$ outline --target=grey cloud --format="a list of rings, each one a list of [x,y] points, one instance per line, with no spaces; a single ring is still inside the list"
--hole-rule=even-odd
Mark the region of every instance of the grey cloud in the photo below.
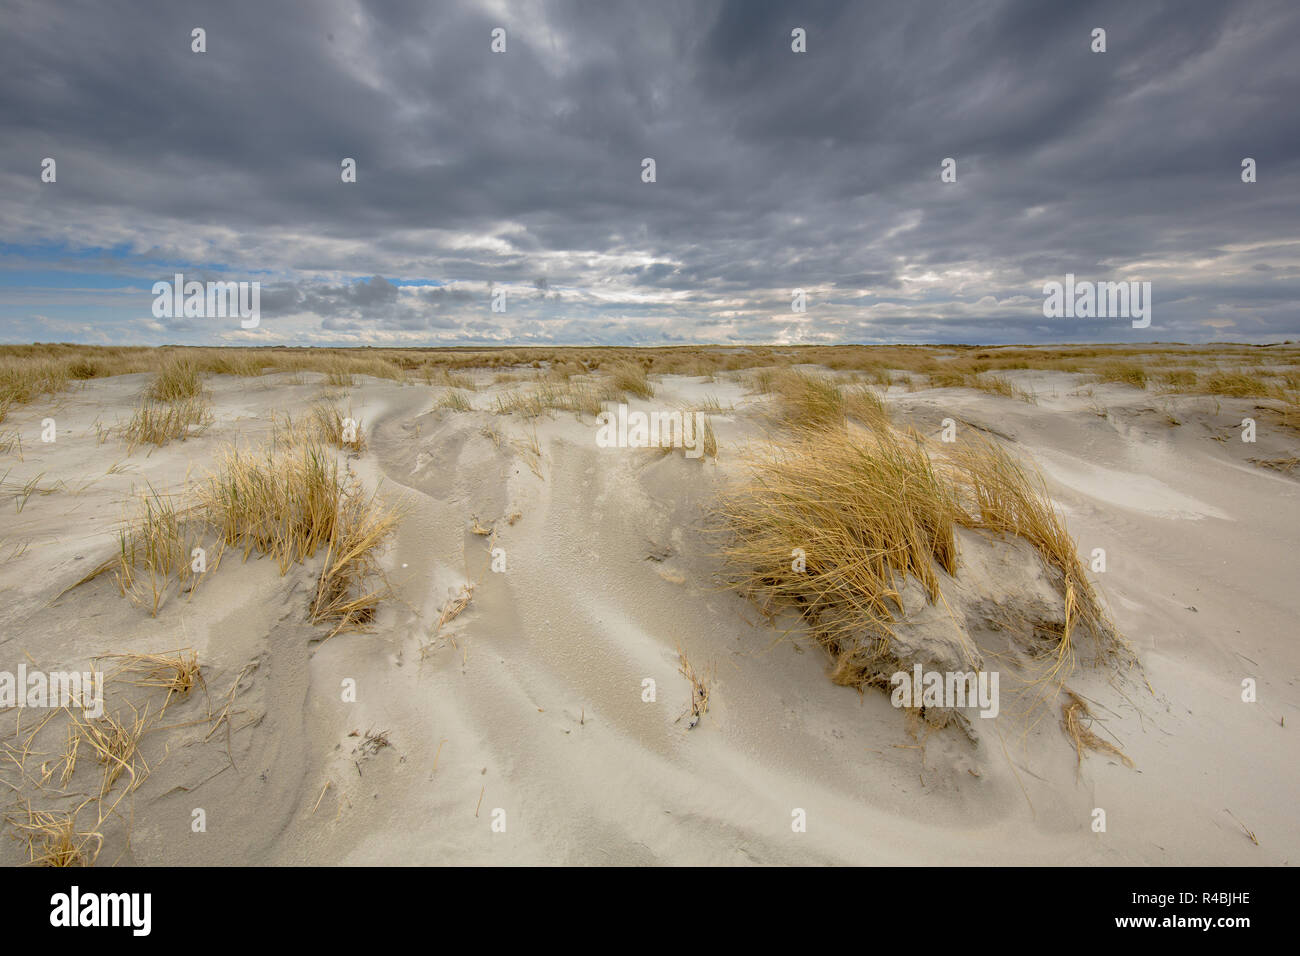
[[[683,2],[532,2],[500,14],[472,2],[304,3],[286,18],[251,0],[221,6],[110,0],[77,7],[10,2],[0,55],[0,242],[18,250],[39,242],[74,255],[35,256],[40,269],[99,269],[145,281],[178,262],[221,263],[240,278],[264,274],[263,313],[302,317],[316,333],[399,333],[409,342],[542,337],[638,343],[712,340],[723,328],[756,341],[787,334],[790,289],[809,289],[815,331],[851,341],[1025,341],[1063,338],[1041,315],[1041,281],[1067,272],[1110,279],[1140,262],[1158,290],[1155,334],[1177,338],[1284,337],[1300,329],[1295,302],[1300,184],[1300,127],[1289,121],[1299,89],[1300,10],[1272,0],[1110,0],[1084,5],[1021,0],[872,3]],[[493,283],[511,288],[507,315],[491,316],[483,291]],[[41,157],[58,157],[58,184],[38,183]],[[207,25],[208,53],[190,53],[189,29]],[[1117,338],[1115,325],[1093,324],[1068,336]],[[507,27],[508,53],[489,53],[489,30]],[[1108,53],[1088,51],[1093,26],[1108,29]],[[808,30],[808,54],[789,51],[793,26]],[[341,158],[357,159],[358,183],[340,183]],[[1244,156],[1260,163],[1257,184],[1239,181]],[[171,330],[203,342],[210,327],[180,323]],[[938,181],[943,158],[957,159],[958,183]],[[640,161],[656,158],[658,182],[641,183]],[[7,328],[2,309],[0,335],[20,338],[30,323]],[[17,254],[8,269],[32,268],[32,256]],[[986,296],[1005,305],[970,314]],[[400,286],[424,277],[449,286]],[[1227,315],[1236,327],[1204,326]]]

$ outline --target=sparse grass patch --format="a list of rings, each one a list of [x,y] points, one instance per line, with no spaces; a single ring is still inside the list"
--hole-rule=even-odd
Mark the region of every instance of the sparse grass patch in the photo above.
[[[199,656],[192,646],[158,654],[106,654],[95,660],[114,661],[113,669],[106,674],[108,678],[121,680],[136,687],[154,687],[167,691],[167,696],[161,708],[166,710],[173,697],[187,697],[194,686],[203,684],[203,674],[199,664]]]
[[[29,865],[48,867],[92,867],[103,845],[103,835],[96,831],[83,831],[78,828],[75,811],[56,811],[34,810],[29,805],[25,808],[25,817],[11,812],[6,819],[14,829],[16,836],[26,844]]]
[[[198,364],[190,358],[172,354],[164,358],[155,377],[146,392],[146,398],[158,402],[178,403],[199,398],[203,390],[202,380]]]
[[[1147,374],[1142,366],[1127,363],[1113,362],[1099,366],[1095,373],[1099,382],[1110,382],[1128,385],[1135,388],[1142,389],[1147,388]]]
[[[309,412],[310,418],[311,438],[339,448],[363,453],[366,448],[366,439],[360,422],[354,418],[350,406],[346,415],[333,403],[321,401],[314,404]]]
[[[123,429],[123,436],[130,447],[142,444],[150,444],[161,447],[174,440],[183,440],[189,437],[195,427],[201,429],[213,421],[211,403],[204,392],[174,401],[159,401],[145,396],[137,407],[131,419]]]
[[[614,366],[611,372],[611,383],[617,389],[644,399],[651,399],[654,395],[654,389],[647,377],[646,370],[640,365],[630,362],[620,362]]]
[[[438,409],[446,409],[456,412],[462,413],[475,411],[473,405],[466,394],[462,391],[455,388],[442,395],[434,407]]]
[[[689,716],[687,729],[694,729],[708,710],[709,697],[715,676],[714,669],[710,668],[702,672],[696,669],[688,658],[685,650],[679,643],[677,649],[679,660],[679,673],[688,680],[691,690],[691,701],[687,708],[677,719],[677,722]]]
[[[1037,398],[1035,394],[1017,386],[1005,376],[991,373],[983,373],[972,378],[967,382],[970,386],[976,389],[1009,398],[1013,398],[1031,404],[1037,404]]]
[[[1081,765],[1085,750],[1089,750],[1117,757],[1129,768],[1134,766],[1133,762],[1116,746],[1096,735],[1091,729],[1092,714],[1085,701],[1072,691],[1065,689],[1065,699],[1062,704],[1062,725],[1067,735],[1075,745],[1077,757],[1077,770]]]
[[[291,444],[279,455],[257,456],[230,450],[216,471],[197,492],[197,502],[182,509],[169,497],[153,491],[144,497],[140,513],[120,533],[120,553],[82,579],[82,583],[115,569],[121,590],[148,605],[155,616],[172,581],[181,590],[196,585],[190,553],[208,535],[215,536],[218,550],[208,570],[214,570],[226,548],[242,550],[245,560],[255,552],[273,558],[283,576],[294,563],[304,563],[324,549],[325,558],[311,610],[311,622],[334,621],[334,631],[362,628],[371,621],[379,602],[390,593],[377,562],[380,550],[397,525],[398,513],[382,505],[375,495],[365,496],[357,480],[341,480],[337,461],[321,444],[313,441]]]
[[[1167,371],[1159,374],[1156,378],[1159,385],[1167,391],[1182,392],[1190,392],[1196,389],[1198,382],[1198,376],[1196,371],[1192,369],[1181,369]]]
[[[1209,375],[1203,384],[1204,391],[1209,394],[1233,397],[1262,397],[1269,393],[1268,385],[1258,376],[1242,372],[1228,372],[1220,371]]]

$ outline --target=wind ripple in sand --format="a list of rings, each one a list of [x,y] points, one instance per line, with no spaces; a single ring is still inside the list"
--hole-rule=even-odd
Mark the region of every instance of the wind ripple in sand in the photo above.
[[[1162,518],[1198,520],[1208,517],[1233,521],[1230,515],[1211,505],[1180,492],[1150,475],[1106,468],[1074,457],[1039,449],[1035,453],[1045,475],[1095,500]]]

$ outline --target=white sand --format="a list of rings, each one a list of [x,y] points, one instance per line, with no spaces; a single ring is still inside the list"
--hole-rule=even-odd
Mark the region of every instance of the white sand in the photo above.
[[[1079,770],[1055,708],[1029,730],[1008,715],[973,722],[976,742],[949,728],[919,744],[887,697],[832,685],[826,656],[805,635],[770,628],[743,599],[717,588],[716,538],[701,532],[704,511],[738,466],[737,445],[763,433],[757,400],[731,381],[667,378],[646,410],[712,394],[738,411],[713,419],[723,449],[717,462],[595,446],[595,425],[563,412],[537,426],[545,480],[508,444],[532,431],[520,418],[428,411],[442,390],[362,378],[345,399],[366,430],[370,449],[350,463],[360,477],[408,510],[384,562],[400,597],[385,604],[372,634],[342,634],[324,642],[306,619],[316,563],[281,577],[271,561],[230,557],[189,598],[171,596],[156,619],[121,596],[107,576],[55,598],[116,548],[115,527],[146,483],[175,492],[202,478],[224,444],[264,440],[272,411],[300,411],[325,391],[317,376],[210,379],[218,421],[191,440],[129,454],[116,436],[97,444],[94,422],[126,421],[146,376],[93,381],[52,403],[14,409],[0,431],[21,431],[23,460],[10,453],[0,506],[0,590],[5,596],[0,668],[85,669],[92,654],[196,647],[215,711],[242,672],[229,739],[202,726],[155,730],[142,745],[152,773],[121,808],[129,823],[109,821],[100,863],[436,863],[1279,864],[1298,859],[1295,795],[1300,791],[1296,552],[1300,536],[1300,483],[1246,460],[1295,454],[1296,441],[1261,424],[1258,445],[1241,444],[1235,427],[1252,402],[1160,397],[1109,384],[1079,397],[1077,376],[1023,371],[1010,377],[1043,395],[1038,407],[958,388],[888,395],[896,419],[935,434],[945,416],[998,431],[1042,468],[1083,555],[1105,547],[1109,570],[1094,576],[1122,633],[1136,646],[1146,675],[1085,669],[1072,680],[1137,767],[1094,753]],[[677,644],[717,674],[707,715],[688,732],[689,685],[677,672]],[[964,537],[968,567],[957,574],[972,594],[1001,573]],[[477,582],[471,605],[433,637],[441,605],[466,581]],[[508,570],[487,571],[489,540],[471,533],[472,517],[495,527]],[[200,692],[169,710],[167,724],[202,719],[209,704]],[[387,731],[391,746],[367,757],[355,751],[365,731]],[[40,718],[31,710],[2,715],[5,735]],[[13,492],[40,474],[39,487],[19,513]],[[1258,681],[1258,703],[1240,701],[1243,677]],[[39,442],[44,417],[59,425],[57,443]],[[508,439],[500,450],[480,430],[493,423]],[[793,809],[807,811],[807,833],[791,832]],[[20,845],[4,841],[0,862],[19,862]],[[657,681],[657,702],[642,702],[642,679]],[[206,811],[207,832],[191,832],[193,809]],[[1091,831],[1095,807],[1107,811],[1106,833]],[[358,701],[342,702],[341,683],[356,680]],[[1012,556],[1004,592],[1026,567]],[[505,833],[492,831],[495,810],[505,811]],[[474,395],[486,409],[501,386]],[[1183,425],[1165,423],[1164,406],[1174,408]],[[0,779],[20,784],[12,764]]]

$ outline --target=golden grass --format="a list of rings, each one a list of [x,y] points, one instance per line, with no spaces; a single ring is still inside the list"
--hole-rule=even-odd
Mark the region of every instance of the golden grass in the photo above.
[[[609,384],[564,382],[560,383],[542,382],[528,391],[510,391],[497,395],[495,413],[502,415],[518,415],[525,418],[534,419],[546,415],[552,411],[570,411],[581,417],[587,416],[595,417],[602,411],[605,402],[622,400],[623,394]]]
[[[44,795],[60,801],[60,808],[34,808],[30,798],[4,816],[19,841],[25,843],[28,866],[93,866],[105,845],[104,824],[115,816],[127,827],[127,843],[134,813],[124,815],[117,811],[123,800],[142,785],[151,772],[141,746],[150,733],[171,728],[159,726],[159,720],[174,699],[189,695],[195,686],[204,686],[201,671],[194,649],[188,648],[156,654],[106,654],[94,660],[108,662],[110,669],[99,689],[122,684],[167,694],[160,710],[126,701],[96,719],[77,704],[51,709],[16,745],[0,741],[0,754],[17,767],[23,781]],[[35,751],[32,744],[42,729],[61,716],[65,719],[46,734],[62,730],[63,746]],[[89,796],[82,785],[70,792],[76,772],[84,766],[97,781]],[[209,737],[225,717],[230,704],[215,721],[209,707]],[[67,799],[76,796],[85,797],[79,805],[68,808]],[[26,766],[32,756],[41,761],[35,772]],[[96,815],[92,823],[83,824],[81,820],[88,812]],[[206,722],[200,720],[172,725],[180,728]],[[15,792],[23,789],[9,784]]]
[[[702,672],[697,670],[687,656],[685,650],[679,642],[677,649],[679,660],[679,673],[688,680],[691,690],[691,701],[688,707],[677,719],[677,722],[689,716],[688,729],[696,727],[703,715],[707,713],[710,693],[715,676],[713,668]]]
[[[1081,766],[1085,751],[1092,751],[1115,756],[1130,768],[1134,767],[1133,761],[1116,746],[1096,735],[1091,729],[1092,714],[1085,701],[1072,691],[1065,689],[1065,699],[1062,703],[1062,725],[1067,735],[1074,744],[1077,756],[1076,770]]]
[[[199,544],[199,538],[190,529],[190,510],[179,508],[172,496],[161,494],[150,486],[148,491],[140,496],[138,516],[119,532],[119,550],[116,557],[90,573],[85,581],[113,568],[121,593],[150,608],[152,615],[156,616],[173,578],[181,588],[191,579],[191,548]]]
[[[1059,689],[1076,666],[1078,633],[1089,633],[1105,656],[1124,648],[1091,585],[1060,514],[1052,504],[1040,475],[1017,462],[1000,445],[984,440],[951,448],[929,447],[915,432],[902,433],[882,422],[873,427],[802,425],[749,459],[747,479],[721,499],[715,514],[728,537],[720,553],[730,585],[748,596],[769,617],[788,607],[803,615],[815,637],[834,659],[833,680],[853,686],[884,686],[900,663],[892,648],[896,624],[906,611],[902,592],[910,578],[918,583],[931,603],[942,600],[940,572],[957,575],[956,525],[1018,536],[1033,546],[1064,598],[1065,622],[1035,684]]]
[[[332,634],[344,629],[362,629],[371,621],[380,601],[391,593],[378,565],[378,554],[398,523],[399,513],[380,504],[376,495],[365,496],[357,480],[341,480],[337,460],[316,442],[288,446],[282,454],[251,455],[230,449],[217,470],[198,490],[195,503],[180,509],[171,498],[152,491],[143,497],[139,514],[121,531],[119,554],[87,575],[79,584],[116,569],[120,589],[150,607],[155,617],[172,582],[179,589],[197,584],[191,564],[191,549],[207,534],[215,535],[217,552],[208,571],[212,571],[227,548],[242,551],[245,559],[255,553],[273,558],[283,576],[292,565],[306,562],[323,549],[325,556],[311,610],[312,623],[334,622]]]
[[[0,347],[0,403],[26,404],[36,395],[58,393],[71,382],[157,369],[161,358],[182,357],[196,364],[202,372],[253,376],[265,371],[318,372],[334,376],[336,384],[347,384],[360,373],[402,382],[411,376],[467,389],[471,386],[453,373],[473,369],[502,370],[497,374],[512,377],[544,377],[559,381],[581,374],[634,366],[649,374],[695,375],[711,379],[728,372],[819,365],[837,371],[855,371],[878,384],[887,384],[893,373],[966,375],[1029,368],[1075,372],[1092,371],[1108,362],[1195,365],[1206,362],[1258,367],[1300,365],[1300,349],[1294,343],[1264,347],[1217,343],[1182,352],[1172,345],[1113,346],[1091,345],[1040,347],[1012,346],[749,346],[588,347],[339,349],[286,347],[246,348],[168,347],[162,349],[43,344]]]
[[[654,388],[648,380],[646,370],[642,365],[628,361],[621,361],[614,365],[611,371],[611,383],[617,389],[644,399],[648,399],[654,397]]]
[[[399,519],[398,513],[383,507],[374,496],[365,497],[357,484],[342,491],[338,518],[329,541],[311,612],[312,623],[334,622],[330,636],[344,630],[362,630],[372,623],[380,603],[392,593],[379,565],[378,557],[383,545],[396,529]]]
[[[134,686],[161,689],[167,692],[161,710],[164,711],[174,698],[185,698],[195,686],[204,683],[196,651],[192,647],[158,654],[145,654],[125,653],[104,655],[96,659],[113,662],[113,669],[106,674],[106,678],[119,679]]]
[[[474,407],[466,394],[458,389],[453,389],[440,397],[434,409],[448,409],[452,411],[461,413],[474,411]]]
[[[467,370],[496,370],[494,381],[541,381],[562,390],[514,409],[534,417],[550,409],[581,406],[580,414],[595,414],[593,402],[616,400],[621,396],[653,397],[649,375],[679,374],[708,378],[744,371],[746,384],[757,392],[772,392],[780,373],[796,366],[821,366],[878,385],[900,384],[913,391],[926,387],[970,387],[1031,402],[1034,396],[994,373],[1018,368],[1094,374],[1100,379],[1145,388],[1150,367],[1177,366],[1167,371],[1151,371],[1151,380],[1167,390],[1194,393],[1202,390],[1190,366],[1233,367],[1240,370],[1211,387],[1230,389],[1222,394],[1260,395],[1256,386],[1238,384],[1235,374],[1269,381],[1269,394],[1285,403],[1286,424],[1296,421],[1295,394],[1300,387],[1300,349],[1293,342],[1262,347],[1218,343],[1180,351],[1176,345],[1108,346],[755,346],[589,347],[346,349],[299,348],[103,347],[44,344],[0,347],[0,423],[16,408],[92,379],[154,370],[160,394],[175,395],[193,389],[202,373],[253,376],[269,372],[292,372],[300,383],[304,372],[319,372],[335,386],[351,386],[361,374],[405,383],[411,377],[473,391],[476,383]],[[567,394],[563,389],[579,377],[588,377],[587,392]]]
[[[201,374],[198,364],[190,358],[173,353],[164,357],[158,371],[146,392],[146,397],[156,402],[178,402],[196,398],[201,395],[203,388]]]
[[[784,369],[764,379],[763,388],[776,395],[777,416],[788,424],[800,427],[825,427],[840,425],[851,419],[874,428],[887,424],[888,416],[884,402],[873,389],[863,386],[842,386],[832,376]]]
[[[242,549],[246,559],[253,551],[275,558],[283,575],[291,564],[305,561],[328,544],[336,531],[342,494],[337,462],[321,446],[305,445],[277,458],[228,451],[217,473],[199,491],[201,513],[225,546]]]
[[[1077,661],[1076,632],[1083,631],[1091,636],[1100,654],[1107,655],[1128,650],[1109,619],[1077,553],[1077,549],[1061,515],[1052,502],[1040,473],[1017,462],[1003,447],[990,440],[977,438],[974,444],[954,448],[948,456],[958,503],[957,520],[964,525],[1021,537],[1034,548],[1065,598],[1065,620],[1052,657],[1036,682],[1051,689],[1060,687],[1073,674]]]
[[[696,440],[701,442],[703,457],[711,457],[716,459],[718,455],[718,443],[715,430],[707,414],[701,420],[700,434],[696,436]]]
[[[750,597],[769,615],[785,607],[797,608],[810,622],[815,636],[836,660],[835,681],[858,686],[881,682],[895,615],[904,611],[900,592],[909,574],[922,584],[932,602],[940,595],[937,568],[956,573],[957,550],[954,533],[956,508],[953,490],[939,475],[919,441],[889,429],[878,430],[805,428],[795,430],[788,444],[773,444],[749,462],[749,477],[741,487],[723,498],[717,510],[730,537],[721,554],[732,584]]]
[[[1208,394],[1232,397],[1261,397],[1269,394],[1269,386],[1257,375],[1253,375],[1243,372],[1215,372],[1207,377],[1202,386]]]
[[[202,363],[203,369],[212,373],[245,377],[260,377],[265,366],[263,360],[257,351],[249,350],[233,349],[222,351],[207,357]]]
[[[131,717],[124,719],[109,714],[97,719],[82,719],[74,712],[69,712],[74,731],[88,745],[103,769],[100,797],[105,796],[124,773],[129,777],[128,792],[140,784],[149,770],[138,747],[148,724],[148,705],[142,712],[130,704]]]
[[[93,865],[103,845],[103,835],[97,831],[79,831],[75,811],[57,811],[35,810],[29,804],[25,808],[25,818],[11,812],[7,818],[19,838],[26,842],[29,865],[49,867],[87,867]]]
[[[463,585],[458,593],[448,598],[441,610],[434,632],[435,637],[442,627],[456,618],[466,609],[471,602],[475,588],[474,584],[468,583]]]
[[[194,428],[203,429],[213,421],[211,403],[204,393],[200,393],[173,401],[160,401],[146,396],[137,407],[131,419],[123,429],[123,436],[131,448],[142,444],[150,444],[161,447],[175,440],[184,440],[192,434]]]
[[[533,430],[522,438],[512,440],[511,445],[523,459],[531,471],[540,479],[545,480],[543,465],[543,455],[541,451],[538,436],[534,427]]]
[[[365,436],[360,422],[355,419],[350,406],[345,414],[334,404],[322,401],[314,404],[309,412],[310,430],[310,440],[314,439],[339,448],[363,453],[367,447]]]
[[[1147,388],[1147,376],[1143,366],[1121,362],[1110,362],[1098,367],[1095,373],[1098,382],[1110,382],[1128,385],[1135,388],[1142,389]]]
[[[989,373],[974,376],[968,381],[968,385],[979,390],[1022,401],[1028,404],[1037,404],[1037,398],[1035,394],[1017,386],[1005,376]]]
[[[1187,392],[1194,391],[1198,385],[1198,373],[1192,369],[1177,369],[1164,372],[1156,376],[1157,384],[1165,390],[1179,392]]]

